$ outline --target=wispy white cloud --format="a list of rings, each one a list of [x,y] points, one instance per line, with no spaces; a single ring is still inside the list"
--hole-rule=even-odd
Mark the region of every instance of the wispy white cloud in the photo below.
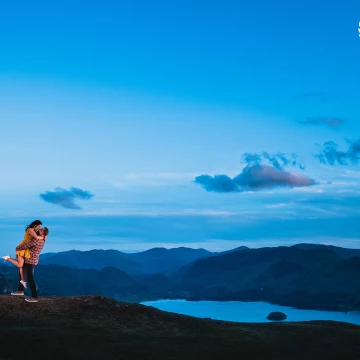
[[[265,206],[268,208],[281,208],[285,207],[290,206],[290,203],[275,203],[277,204],[272,204]]]
[[[172,210],[159,210],[149,211],[129,209],[119,209],[87,210],[82,212],[74,213],[73,212],[72,216],[129,216],[152,217],[187,216],[191,217],[200,216],[223,217],[224,216],[228,217],[231,216],[247,216],[256,215],[257,213],[253,211],[225,211],[209,209],[185,209],[180,210],[176,211]]]
[[[101,237],[92,239],[90,242],[79,241],[78,243],[71,243],[70,249],[85,251],[91,250],[95,248],[119,250],[125,252],[136,252],[145,251],[156,247],[160,247],[168,249],[174,248],[185,247],[196,249],[202,248],[212,252],[220,252],[234,249],[241,246],[245,246],[251,248],[289,246],[301,243],[305,243],[330,245],[356,249],[360,249],[360,240],[356,238],[349,238],[325,236],[317,236],[312,238],[294,237],[290,237],[285,239],[271,238],[257,239],[253,240],[244,238],[245,239],[231,240],[216,238],[209,239],[202,241],[178,242],[173,242],[169,241],[165,242],[156,241],[150,242],[146,242],[141,238],[130,238],[120,237],[110,241]],[[64,251],[64,245],[54,243],[46,247],[46,252],[53,252]]]
[[[294,192],[307,193],[324,193],[325,191],[324,189],[316,188],[307,187],[304,187],[300,188],[293,188],[290,190]]]
[[[188,173],[164,172],[134,172],[130,173],[121,174],[115,177],[108,177],[102,176],[100,177],[112,186],[116,188],[123,189],[134,187],[156,187],[176,185],[189,185],[191,180],[199,174],[199,172]]]
[[[346,170],[345,173],[346,175],[343,176],[347,176],[351,178],[360,178],[360,171],[348,170]]]
[[[123,178],[129,180],[135,180],[142,181],[148,179],[157,179],[176,180],[189,180],[191,179],[199,173],[178,173],[166,172],[154,173],[146,172],[144,173],[128,173],[123,175]]]

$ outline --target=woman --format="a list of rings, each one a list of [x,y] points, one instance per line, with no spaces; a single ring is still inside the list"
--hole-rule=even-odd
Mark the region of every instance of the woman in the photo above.
[[[45,244],[47,236],[49,231],[46,227],[38,230],[37,234],[44,237],[44,240],[40,239],[34,238],[28,242],[23,244],[16,247],[16,250],[23,250],[30,249],[30,258],[25,258],[23,268],[25,276],[30,286],[31,293],[32,297],[28,298],[25,298],[25,301],[33,303],[37,303],[38,301],[37,286],[34,277],[34,271],[39,261],[39,257]],[[18,296],[24,296],[24,286],[20,283],[17,291],[11,293],[11,295]],[[19,278],[20,280],[20,273]]]
[[[20,278],[20,282],[26,289],[26,282],[25,282],[23,269],[24,263],[24,259],[30,259],[30,252],[29,248],[24,250],[17,250],[16,253],[17,261],[12,259],[9,255],[3,256],[4,261],[8,261],[15,265],[15,266],[19,267]],[[38,240],[45,240],[46,236],[42,235],[40,236],[36,233],[40,228],[42,224],[41,220],[36,220],[29,224],[26,228],[23,241],[17,246],[20,246],[29,242],[34,238]]]

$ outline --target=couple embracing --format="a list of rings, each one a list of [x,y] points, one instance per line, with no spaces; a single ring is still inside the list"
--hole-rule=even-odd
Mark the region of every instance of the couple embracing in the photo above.
[[[27,281],[29,284],[32,295],[30,298],[25,298],[25,301],[30,302],[38,302],[38,297],[36,285],[34,278],[34,271],[35,267],[38,263],[39,256],[44,246],[49,230],[45,227],[41,229],[42,223],[40,220],[35,220],[26,227],[24,239],[16,248],[16,256],[17,260],[12,259],[9,255],[2,256],[3,259],[10,262],[19,268],[19,279],[20,281],[18,291],[11,293],[11,295],[24,296],[24,289],[27,288]]]

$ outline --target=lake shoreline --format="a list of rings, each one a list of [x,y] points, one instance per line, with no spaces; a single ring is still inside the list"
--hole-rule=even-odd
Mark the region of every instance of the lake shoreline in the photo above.
[[[281,306],[289,307],[300,310],[330,311],[333,312],[345,313],[352,312],[360,311],[360,308],[354,308],[343,306],[339,307],[331,306],[305,306],[297,305],[290,303],[284,303],[272,301],[264,300],[249,300],[227,299],[197,298],[191,297],[186,298],[172,297],[158,297],[154,297],[134,298],[130,299],[126,298],[115,298],[121,301],[127,301],[137,303],[141,303],[150,301],[175,300],[184,300],[190,302],[210,301],[217,302],[230,302],[253,303],[259,303],[263,302],[274,305]]]
[[[360,325],[360,311],[353,311],[345,312],[311,309],[299,309],[289,306],[285,306],[263,302],[249,302],[230,300],[232,301],[216,301],[206,300],[190,301],[186,299],[161,299],[153,301],[148,301],[140,302],[141,305],[151,306],[163,311],[173,312],[179,314],[203,318],[210,318],[214,320],[219,320],[237,322],[273,322],[266,319],[270,312],[276,311],[284,312],[287,316],[286,322],[311,321],[323,320],[328,321],[345,322]]]
[[[338,308],[326,307],[302,307],[290,305],[286,305],[274,302],[261,300],[257,301],[232,300],[220,300],[204,299],[200,299],[176,298],[157,298],[155,299],[138,301],[136,302],[141,304],[145,302],[158,301],[176,301],[178,300],[192,302],[200,302],[204,301],[221,302],[225,303],[228,302],[254,303],[262,303],[262,302],[274,305],[289,307],[299,310],[306,310],[323,311],[327,311],[343,313],[355,312],[360,311],[360,309],[340,310]]]

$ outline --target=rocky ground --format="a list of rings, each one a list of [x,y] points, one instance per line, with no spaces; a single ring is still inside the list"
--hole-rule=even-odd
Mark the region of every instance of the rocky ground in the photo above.
[[[0,299],[0,359],[34,359],[38,358],[75,359],[187,359],[272,359],[276,360],[289,359],[342,359],[360,359],[360,326],[330,321],[316,321],[296,323],[272,323],[254,324],[236,323],[197,318],[165,312],[143,305],[120,302],[107,298],[94,296],[66,297],[42,297],[38,303],[26,303],[22,298],[3,295]]]

